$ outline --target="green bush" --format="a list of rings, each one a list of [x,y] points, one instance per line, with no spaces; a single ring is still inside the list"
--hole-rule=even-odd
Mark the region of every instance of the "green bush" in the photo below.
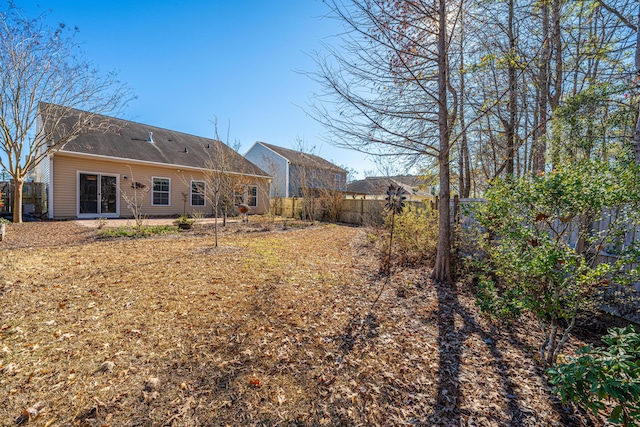
[[[400,215],[395,215],[395,226],[393,241],[393,250],[397,255],[399,264],[406,265],[421,263],[426,261],[430,264],[434,262],[436,253],[438,230],[438,222],[437,213],[428,207],[416,207],[409,203]],[[389,212],[385,218],[385,228],[390,229],[393,215]]]
[[[639,224],[640,192],[636,168],[586,161],[543,175],[511,180],[495,181],[485,194],[486,202],[479,207],[476,217],[486,232],[483,251],[486,256],[481,264],[484,277],[491,277],[494,283],[480,281],[484,287],[479,287],[479,306],[494,315],[515,314],[525,310],[536,317],[545,339],[540,344],[540,360],[549,365],[554,364],[561,348],[567,340],[579,310],[591,304],[599,288],[612,281],[621,284],[637,281],[637,270],[625,268],[634,262],[635,247],[626,247],[618,252],[618,261],[613,264],[596,264],[594,255],[606,247],[611,253],[624,234]],[[605,217],[606,226],[595,232],[591,224]]]
[[[481,273],[478,277],[476,292],[476,303],[482,312],[491,314],[501,320],[511,320],[516,318],[522,314],[523,310],[523,306],[520,300],[517,289],[510,288],[500,289],[497,285],[495,281]]]
[[[610,329],[603,339],[609,348],[594,348],[590,345],[581,348],[578,352],[578,357],[571,358],[569,362],[560,364],[547,370],[554,388],[554,393],[560,396],[563,403],[572,401],[590,411],[595,415],[608,412],[606,402],[612,403],[616,405],[609,415],[609,422],[626,426],[636,425],[640,420],[640,336],[632,327]]]

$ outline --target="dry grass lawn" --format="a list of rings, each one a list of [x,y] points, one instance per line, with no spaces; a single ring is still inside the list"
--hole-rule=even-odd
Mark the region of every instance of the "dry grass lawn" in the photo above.
[[[214,248],[210,229],[148,239],[95,240],[95,231],[64,223],[10,225],[7,240],[0,243],[0,425],[89,426],[348,426],[457,425],[482,426],[527,425],[580,425],[586,418],[558,406],[531,355],[536,336],[524,325],[499,333],[479,315],[464,288],[434,286],[423,269],[399,271],[371,315],[369,310],[382,284],[374,249],[364,229],[327,225],[296,229],[249,232],[240,225],[221,234],[220,247]]]

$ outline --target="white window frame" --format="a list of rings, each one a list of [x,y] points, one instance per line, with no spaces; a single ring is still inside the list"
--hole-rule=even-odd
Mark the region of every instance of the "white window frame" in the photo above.
[[[258,189],[258,185],[244,185],[241,191],[234,190],[234,204],[245,204],[250,207],[254,208],[258,206],[258,195],[259,193]],[[250,196],[255,198],[255,205],[251,205],[249,202],[249,188],[255,188],[255,196]]]
[[[120,184],[119,186],[120,179],[120,175],[115,173],[109,173],[95,172],[84,170],[76,170],[76,217],[81,219],[88,218],[96,218],[100,217],[111,218],[120,218]],[[93,175],[97,175],[99,184],[102,176],[116,177],[116,213],[100,213],[96,214],[80,213],[80,208],[79,204],[80,196],[80,174]],[[101,190],[100,183],[98,189],[99,193],[98,197],[100,197]],[[50,191],[50,200],[53,201],[51,189]],[[100,204],[97,208],[100,209]]]
[[[257,207],[258,205],[258,186],[256,185],[248,185],[245,187],[246,203],[249,207]],[[250,196],[249,189],[249,188],[253,188],[255,189],[255,205],[253,205],[249,203],[250,197],[254,197],[254,196]]]
[[[171,178],[167,177],[152,176],[151,181],[151,206],[171,206]],[[168,180],[168,191],[155,191],[155,180],[157,179]],[[156,192],[164,194],[167,193],[167,197],[168,203],[166,204],[161,204],[155,203],[155,198],[154,196]]]
[[[233,202],[234,200],[234,205],[243,204],[245,203],[246,197],[246,191],[244,187],[241,191],[237,190],[234,190],[233,195],[234,195]]]
[[[206,207],[206,181],[202,180],[191,180],[190,183],[190,206],[193,207]],[[193,196],[196,194],[200,194],[202,198],[203,202],[202,204],[198,204],[194,205],[193,202]],[[193,184],[195,183],[201,183],[202,185],[202,189],[203,189],[202,193],[197,192],[197,193],[193,191]]]

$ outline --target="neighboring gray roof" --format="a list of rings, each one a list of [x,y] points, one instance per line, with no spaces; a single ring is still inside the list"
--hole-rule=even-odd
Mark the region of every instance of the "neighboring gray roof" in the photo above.
[[[88,130],[58,149],[62,152],[78,153],[173,165],[205,169],[209,167],[212,158],[214,168],[218,168],[214,161],[219,158],[216,151],[221,149],[230,163],[224,167],[230,172],[267,177],[268,174],[228,146],[220,141],[129,121],[103,116],[96,116],[96,121],[109,121],[111,130]],[[71,114],[64,119],[68,128],[83,112],[79,110],[74,110],[78,115]],[[151,131],[153,143],[147,142]]]
[[[355,181],[347,185],[347,193],[371,195],[386,195],[389,187],[392,184],[402,187],[409,195],[425,196],[429,196],[428,187],[424,188],[424,185],[419,176],[404,175],[406,176],[380,177],[368,177],[363,180]]]
[[[309,167],[316,169],[327,170],[337,173],[346,174],[347,172],[343,169],[328,161],[316,155],[301,152],[261,142],[256,142],[270,149],[288,160],[292,164]]]

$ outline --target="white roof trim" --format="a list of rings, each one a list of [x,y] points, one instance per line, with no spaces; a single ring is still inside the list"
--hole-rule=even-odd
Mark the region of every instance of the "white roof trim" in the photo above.
[[[158,162],[154,162],[134,159],[108,156],[83,153],[59,150],[54,153],[58,155],[62,154],[73,157],[90,158],[114,162],[120,162],[163,167],[199,171],[204,171],[206,168],[201,168],[176,164],[171,164]],[[265,175],[260,175],[229,171],[225,172],[233,175],[246,176],[250,177],[263,178],[271,180],[272,177]]]
[[[264,144],[267,144],[260,141],[256,141],[247,151],[244,155],[246,158],[246,154],[248,154],[255,146],[259,144],[260,145],[271,152],[285,160],[289,163],[290,161],[288,158],[282,155]]]

